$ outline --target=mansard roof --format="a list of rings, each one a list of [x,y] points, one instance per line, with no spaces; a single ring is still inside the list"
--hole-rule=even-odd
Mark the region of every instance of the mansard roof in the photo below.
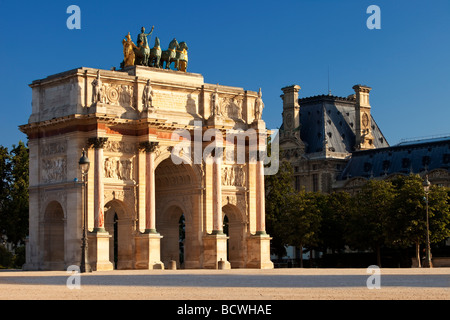
[[[450,136],[436,139],[432,139],[404,142],[398,144],[390,147],[370,150],[358,151],[354,152],[350,160],[338,180],[342,180],[357,177],[366,177],[366,178],[386,176],[397,173],[403,174],[427,172],[438,169],[450,170]]]
[[[356,112],[355,114],[356,101],[353,95],[346,97],[340,97],[329,95],[321,95],[317,96],[304,98],[299,98],[300,110],[300,136],[302,140],[306,145],[306,153],[312,153],[324,151],[325,141],[328,151],[339,153],[345,153],[349,154],[355,151],[355,142]],[[390,146],[372,116],[372,133],[374,137],[374,144],[375,148],[381,148]]]

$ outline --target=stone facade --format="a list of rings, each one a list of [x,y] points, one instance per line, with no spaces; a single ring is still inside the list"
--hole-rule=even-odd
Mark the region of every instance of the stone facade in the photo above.
[[[211,140],[203,136],[210,128],[222,133],[228,130],[253,130],[259,134],[266,135],[265,125],[255,108],[261,106],[260,93],[239,88],[204,83],[203,75],[137,66],[132,66],[119,71],[79,68],[32,82],[32,111],[28,124],[19,127],[29,138],[30,162],[30,223],[25,270],[64,270],[68,265],[80,265],[84,200],[87,204],[88,248],[90,266],[94,270],[164,268],[176,260],[178,267],[199,268],[237,267],[242,268],[273,268],[270,258],[270,236],[265,233],[262,160],[252,161],[247,155],[245,163],[215,161],[188,161],[184,150],[196,150],[203,154]],[[87,178],[87,199],[83,195],[84,185],[78,162],[83,149],[87,149],[87,155],[91,163]],[[180,220],[185,236],[180,255]],[[223,232],[224,216],[228,221],[228,235]],[[177,147],[185,140],[189,149]],[[195,145],[196,134],[200,136],[200,145]],[[179,164],[174,163],[174,158],[184,160]],[[245,152],[248,156],[250,146],[246,144]],[[229,149],[226,143],[224,155]]]
[[[389,146],[381,131],[371,115],[371,107],[369,101],[369,93],[371,88],[361,85],[356,85],[352,88],[356,93],[344,98],[331,95],[323,95],[303,98],[299,98],[300,85],[293,85],[282,88],[283,110],[283,121],[280,131],[280,159],[290,162],[294,170],[294,183],[297,190],[304,189],[308,191],[329,193],[333,191],[335,181],[340,175],[346,166],[353,153],[358,150],[367,150]]]
[[[291,163],[294,170],[293,182],[297,190],[304,189],[308,191],[329,193],[335,191],[357,192],[370,179],[394,179],[397,175],[418,174],[423,177],[428,175],[430,183],[450,187],[450,157],[449,152],[450,137],[446,136],[437,138],[407,141],[390,146],[372,116],[369,94],[372,89],[368,86],[358,85],[353,86],[354,94],[344,97],[327,95],[299,98],[300,85],[293,85],[282,88],[283,110],[283,123],[280,129],[280,158]]]

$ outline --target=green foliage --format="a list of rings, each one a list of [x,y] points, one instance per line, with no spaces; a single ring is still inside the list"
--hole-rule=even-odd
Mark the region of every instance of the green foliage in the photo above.
[[[2,245],[0,243],[0,269],[9,268],[11,268],[13,264],[13,254],[9,251]]]
[[[292,182],[292,178],[293,170],[291,166],[288,162],[282,161],[279,170],[277,174],[265,176],[265,181],[266,195],[265,199],[266,219],[266,231],[270,234],[276,234],[271,243],[272,252],[278,256],[282,256],[286,254],[285,246],[288,240],[288,234],[284,227],[287,212],[292,205],[290,200],[295,191]]]
[[[393,207],[394,211],[389,217],[389,224],[390,228],[388,236],[388,243],[393,245],[402,246],[409,246],[415,243],[424,243],[426,239],[426,196],[422,185],[423,181],[421,177],[417,175],[401,176],[394,183],[396,186],[396,195]],[[437,243],[445,239],[450,236],[450,223],[449,200],[448,189],[438,186],[431,186],[428,197],[428,201],[430,229],[430,243]]]
[[[389,224],[388,243],[396,246],[405,247],[417,242],[425,241],[426,233],[426,217],[424,196],[425,196],[422,184],[422,180],[418,175],[400,176],[393,182],[397,190],[395,199],[393,205],[393,212],[388,218]]]
[[[354,208],[348,222],[347,231],[347,240],[351,247],[361,250],[364,250],[369,248],[375,250],[384,244],[387,224],[386,218],[392,213],[392,205],[395,195],[394,188],[391,182],[383,180],[369,180],[362,188],[360,192],[354,196]]]
[[[290,205],[288,209],[285,213],[284,228],[287,230],[288,234],[287,240],[288,244],[300,247],[307,246],[316,246],[318,243],[318,236],[321,220],[321,213],[318,206],[321,196],[321,194],[309,192],[301,191],[292,195],[291,194],[289,201]]]
[[[450,237],[450,207],[449,203],[450,201],[449,190],[443,187],[439,186],[433,186],[430,188],[429,199],[429,217],[430,239],[430,243],[438,243],[447,238]]]
[[[337,253],[347,246],[361,251],[370,250],[377,253],[377,263],[381,265],[380,254],[381,248],[391,248],[395,251],[416,245],[416,253],[420,243],[425,244],[426,238],[426,199],[422,184],[423,180],[419,175],[402,176],[392,181],[369,179],[357,194],[351,195],[345,192],[337,192],[329,194],[311,193],[294,190],[292,182],[293,171],[291,166],[286,162],[281,164],[279,174],[266,177],[266,216],[267,230],[273,238],[272,243],[273,254],[285,255],[284,246],[291,245],[305,247],[318,246],[323,253],[329,249]],[[448,188],[432,186],[428,194],[429,226],[431,243],[438,243],[450,237],[450,192]]]
[[[354,199],[346,192],[335,192],[328,195],[322,195],[318,204],[322,217],[321,227],[319,231],[320,246],[324,252],[327,248],[334,252],[338,252],[344,249],[346,244],[345,235],[349,217],[353,216],[354,204]]]
[[[0,146],[0,235],[7,237],[8,241],[14,245],[20,245],[24,243],[25,238],[28,233],[28,206],[29,201],[28,188],[28,182],[29,178],[28,167],[29,160],[28,149],[22,141],[17,146],[13,145],[12,151],[8,153],[6,148]]]

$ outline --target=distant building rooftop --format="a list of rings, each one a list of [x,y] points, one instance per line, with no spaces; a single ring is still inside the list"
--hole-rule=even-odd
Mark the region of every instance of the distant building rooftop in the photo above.
[[[409,174],[410,173],[417,173],[439,169],[450,170],[450,136],[442,136],[435,138],[429,138],[416,140],[404,141],[396,145],[390,147],[361,151],[355,151],[352,155],[352,157],[343,171],[338,180],[343,180],[356,177],[363,177],[367,178],[385,176],[397,173]]]

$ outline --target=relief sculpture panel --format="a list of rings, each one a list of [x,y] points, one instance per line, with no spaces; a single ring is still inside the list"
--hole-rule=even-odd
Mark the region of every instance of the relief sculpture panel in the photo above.
[[[67,176],[66,171],[67,173],[67,166],[65,157],[54,157],[56,158],[44,159],[42,161],[41,174],[41,178],[44,183],[52,183],[65,181]]]
[[[246,183],[244,167],[240,166],[225,166],[222,170],[222,184],[225,186],[231,186],[244,187]]]
[[[123,180],[125,181],[133,179],[133,163],[132,159],[121,159],[117,157],[106,157],[104,166],[105,174],[105,178],[109,178],[119,180]]]

